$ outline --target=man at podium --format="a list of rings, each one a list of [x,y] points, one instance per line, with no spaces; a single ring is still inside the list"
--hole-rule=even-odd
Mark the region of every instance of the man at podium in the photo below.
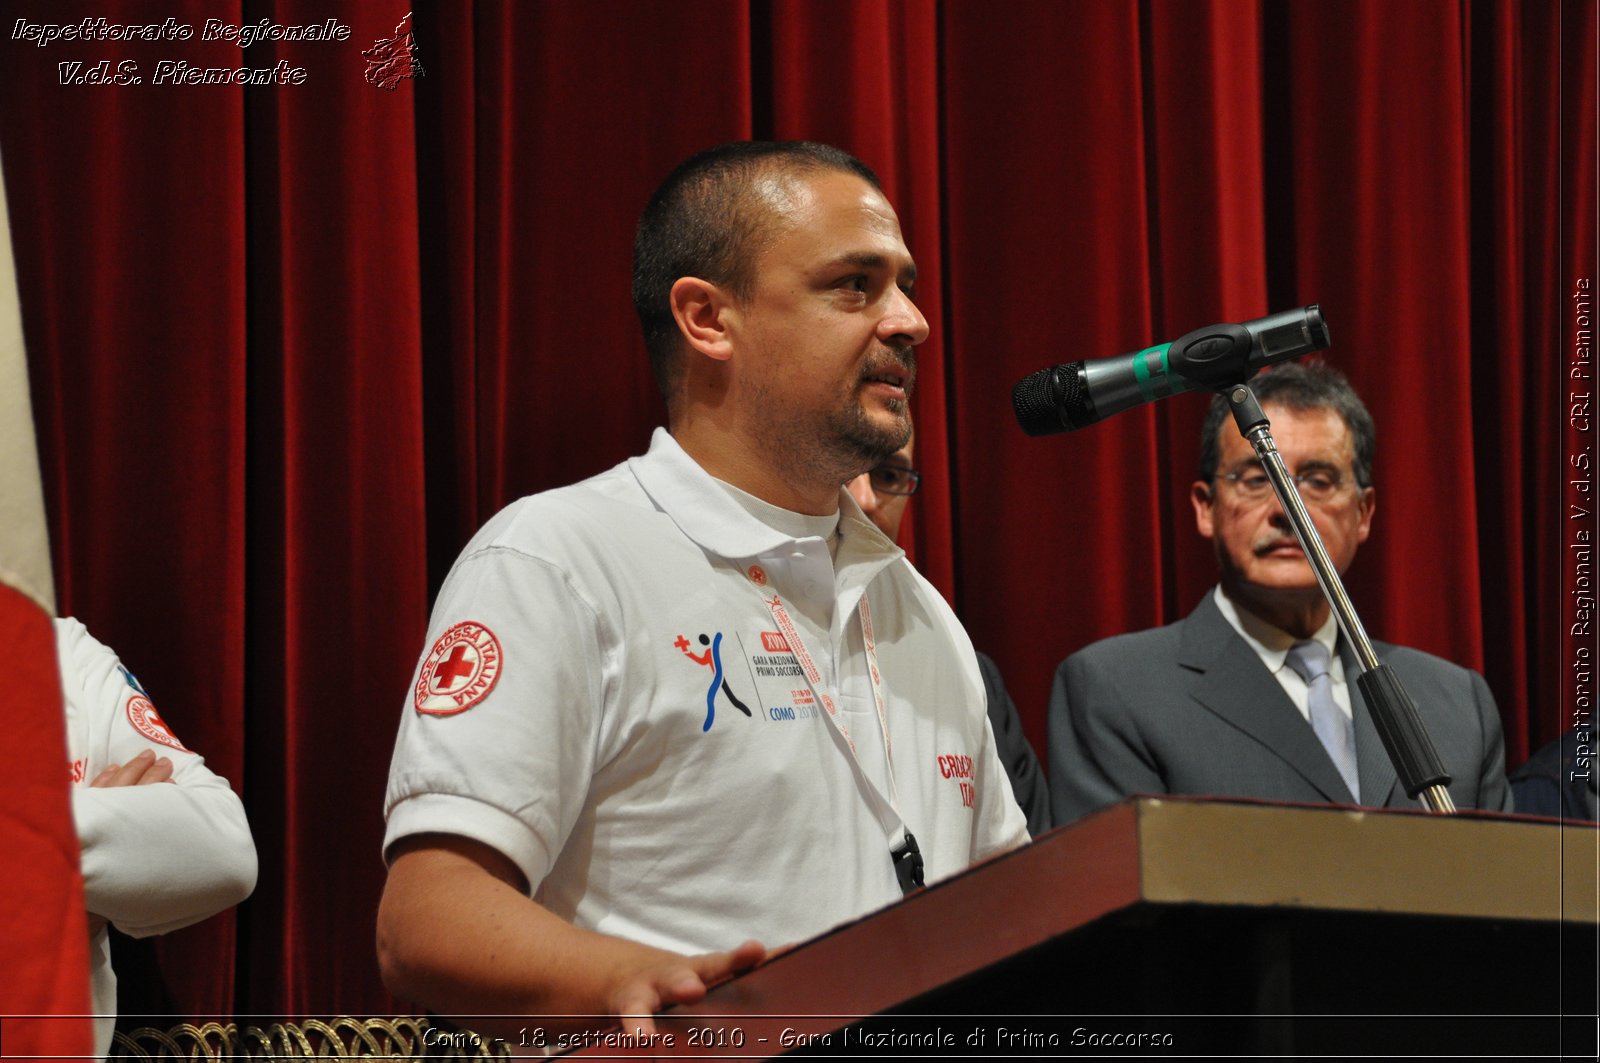
[[[1063,824],[1133,794],[1184,794],[1385,807],[1417,807],[1402,789],[1356,683],[1359,668],[1250,444],[1239,435],[1220,396],[1214,398],[1202,428],[1200,469],[1190,494],[1198,530],[1214,544],[1220,582],[1187,618],[1164,627],[1102,640],[1069,657],[1057,670],[1049,711],[1050,784],[1055,821]],[[1336,568],[1344,574],[1373,527],[1376,493],[1372,479],[1375,433],[1372,417],[1342,374],[1320,363],[1286,363],[1252,380],[1278,447]],[[1377,654],[1395,670],[1414,700],[1452,782],[1449,789],[1457,807],[1510,811],[1501,722],[1495,702],[1481,675],[1416,650],[1377,642]]]
[[[377,923],[380,964],[394,994],[447,1015],[508,1017],[508,1023],[467,1019],[475,1029],[513,1034],[533,1016],[563,1016],[566,1027],[599,1028],[620,1016],[648,1036],[652,1011],[703,996],[708,983],[758,962],[764,953],[890,904],[905,892],[1028,839],[995,752],[973,648],[950,608],[840,487],[894,453],[910,436],[908,397],[927,323],[911,297],[916,268],[876,177],[859,160],[824,145],[742,143],[703,152],[674,171],[648,204],[636,235],[634,297],[669,418],[645,454],[584,482],[517,501],[489,521],[466,548],[442,586],[399,730],[386,801],[388,877]]]

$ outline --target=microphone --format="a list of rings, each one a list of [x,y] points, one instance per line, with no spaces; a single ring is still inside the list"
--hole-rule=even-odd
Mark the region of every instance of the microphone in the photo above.
[[[1129,354],[1058,365],[1032,374],[1014,385],[1013,404],[1018,423],[1027,434],[1037,436],[1081,429],[1127,409],[1174,394],[1204,388],[1218,391],[1247,380],[1265,366],[1326,348],[1330,342],[1328,328],[1316,303],[1239,324],[1219,324],[1189,332],[1177,340]]]

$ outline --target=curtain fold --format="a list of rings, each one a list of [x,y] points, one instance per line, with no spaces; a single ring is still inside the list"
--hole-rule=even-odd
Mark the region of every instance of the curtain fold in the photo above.
[[[1295,130],[1294,187],[1297,219],[1294,272],[1299,301],[1320,301],[1329,312],[1335,345],[1332,355],[1364,397],[1378,426],[1377,507],[1373,538],[1352,569],[1350,585],[1370,630],[1482,670],[1484,657],[1475,469],[1465,457],[1474,451],[1469,265],[1474,233],[1468,208],[1467,127],[1465,29],[1460,8],[1315,1],[1289,8],[1288,50],[1299,58],[1287,88]],[[1437,593],[1385,593],[1409,585],[1437,588]],[[1456,92],[1423,91],[1430,86],[1456,86]]]
[[[1351,376],[1379,421],[1378,515],[1349,583],[1370,632],[1483,669],[1501,705],[1511,765],[1571,725],[1567,466],[1583,437],[1567,420],[1574,284],[1595,275],[1595,0],[1084,1],[991,5],[959,0],[417,2],[410,23],[423,73],[388,91],[367,82],[361,51],[396,35],[407,5],[5,0],[0,20],[305,24],[336,18],[351,30],[343,42],[0,40],[0,134],[60,601],[137,669],[185,739],[243,793],[261,852],[261,885],[244,907],[132,954],[148,999],[177,1014],[390,1012],[372,954],[383,791],[392,739],[437,584],[472,531],[510,499],[588,476],[640,451],[663,416],[628,295],[633,224],[659,178],[694,150],[746,136],[829,140],[857,154],[881,175],[919,265],[919,301],[930,321],[914,404],[923,489],[913,504],[907,549],[1001,666],[1033,743],[1043,750],[1046,694],[1056,662],[1095,639],[1181,618],[1215,579],[1210,548],[1196,536],[1189,500],[1204,396],[1179,396],[1067,436],[1025,438],[1009,411],[1012,384],[1048,365],[1136,350],[1203,325],[1319,302],[1335,341],[1325,358]],[[157,62],[180,59],[198,67],[302,67],[303,85],[155,85]],[[63,85],[61,62],[137,62],[141,85]]]
[[[1153,264],[1154,336],[1170,339],[1213,322],[1250,320],[1291,305],[1274,303],[1268,295],[1268,264],[1276,265],[1279,251],[1266,240],[1266,192],[1281,162],[1268,154],[1267,108],[1263,105],[1262,14],[1254,5],[1210,0],[1204,3],[1159,6],[1159,19],[1146,8],[1143,76],[1148,87],[1144,108],[1149,137]],[[1161,544],[1187,544],[1169,552],[1160,598],[1162,620],[1183,617],[1215,579],[1215,560],[1196,537],[1190,490],[1195,471],[1193,457],[1206,403],[1187,399],[1165,403],[1157,409],[1158,450],[1168,472],[1158,514]]]
[[[1140,17],[1138,5],[1087,2],[1019,6],[1004,20],[973,4],[945,7],[946,163],[953,460],[958,610],[977,644],[999,662],[1036,748],[1043,750],[1043,704],[1055,663],[1093,638],[1164,622],[1162,582],[1169,576],[1168,544],[1157,533],[1165,488],[1154,407],[1139,408],[1087,431],[1041,439],[1021,436],[1010,409],[1013,382],[1051,364],[1138,349],[1165,337],[1156,334]],[[1068,62],[1063,44],[1094,42],[1071,50]]]
[[[422,388],[416,129],[410,95],[376,89],[317,41],[253,45],[252,62],[303,67],[309,77],[294,90],[247,95],[251,374],[271,405],[252,409],[251,484],[272,504],[251,507],[249,525],[254,575],[248,693],[273,692],[253,703],[247,776],[258,849],[276,857],[248,909],[252,956],[244,1000],[277,998],[290,1014],[315,1014],[332,986],[355,986],[368,999],[380,993],[370,956],[357,949],[309,950],[303,943],[340,941],[371,921],[382,883],[375,875],[346,872],[376,857],[382,838],[381,807],[391,729],[377,707],[397,705],[424,631],[427,611]],[[326,17],[326,6],[305,0],[246,6],[246,16],[288,25],[314,24]],[[373,6],[347,12],[353,41],[364,47],[396,33],[396,14]],[[326,904],[331,881],[338,881],[338,903]]]

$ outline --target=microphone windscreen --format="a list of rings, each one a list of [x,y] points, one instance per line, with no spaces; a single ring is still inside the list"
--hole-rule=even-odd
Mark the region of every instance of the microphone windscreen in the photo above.
[[[1028,435],[1041,436],[1083,427],[1092,421],[1092,411],[1080,371],[1081,363],[1071,363],[1035,372],[1017,383],[1013,390],[1013,408],[1019,424]]]

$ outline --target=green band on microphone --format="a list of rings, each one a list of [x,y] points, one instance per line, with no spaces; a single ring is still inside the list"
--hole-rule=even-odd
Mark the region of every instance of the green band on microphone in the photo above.
[[[1167,388],[1158,393],[1155,389],[1150,362],[1152,355],[1158,356],[1159,363],[1154,375],[1158,375],[1164,385],[1167,381],[1167,352],[1172,344],[1168,342],[1139,352],[1134,355],[1132,366],[1134,371],[1135,381],[1140,393],[1145,401],[1152,401],[1156,398],[1171,392]]]

